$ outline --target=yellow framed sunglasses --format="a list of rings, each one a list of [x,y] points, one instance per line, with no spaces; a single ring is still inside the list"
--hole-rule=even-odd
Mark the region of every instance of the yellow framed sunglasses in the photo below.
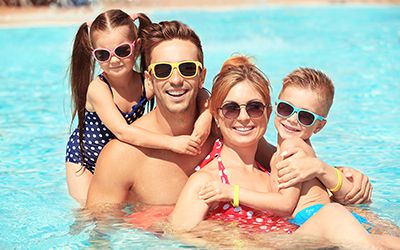
[[[148,72],[153,72],[153,74],[156,79],[163,80],[169,78],[172,74],[173,70],[176,68],[180,75],[185,78],[191,78],[195,77],[198,73],[198,68],[202,69],[203,68],[202,64],[198,61],[182,61],[180,62],[173,63],[169,62],[161,62],[150,64],[148,67]]]

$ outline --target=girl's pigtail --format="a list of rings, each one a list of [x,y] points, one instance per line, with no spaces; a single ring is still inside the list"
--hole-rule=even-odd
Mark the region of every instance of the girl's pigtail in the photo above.
[[[86,22],[79,27],[76,35],[74,43],[73,48],[71,59],[70,71],[71,93],[73,101],[73,108],[71,125],[77,114],[78,118],[78,126],[79,140],[82,163],[83,163],[83,144],[84,120],[86,100],[87,93],[89,84],[92,80],[94,71],[94,60],[91,55],[92,46],[90,43],[89,32],[89,28]]]
[[[139,13],[135,14],[136,17],[139,21],[138,34],[138,38],[142,37],[142,33],[144,28],[152,23],[149,17],[143,13]],[[146,70],[144,67],[145,64],[143,55],[142,50],[143,45],[143,41],[141,41],[141,43],[139,47],[139,53],[137,53],[141,55],[140,69],[141,67],[142,80],[144,84],[144,71]],[[155,105],[155,101],[154,96],[148,103],[147,110],[149,111],[153,110]]]

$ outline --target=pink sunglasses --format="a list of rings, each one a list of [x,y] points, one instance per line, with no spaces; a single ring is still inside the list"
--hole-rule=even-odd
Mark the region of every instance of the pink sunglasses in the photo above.
[[[132,55],[135,44],[135,41],[131,43],[123,43],[115,47],[113,51],[111,51],[105,48],[97,48],[92,51],[92,54],[97,61],[102,62],[106,62],[110,60],[112,56],[115,56],[121,59],[126,58]]]

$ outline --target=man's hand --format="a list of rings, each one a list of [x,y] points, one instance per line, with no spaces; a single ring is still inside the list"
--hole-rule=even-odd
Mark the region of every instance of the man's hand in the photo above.
[[[363,174],[359,171],[352,168],[346,167],[340,167],[339,169],[343,172],[344,176],[353,184],[353,187],[347,195],[345,196],[343,201],[339,201],[344,203],[345,204],[356,204],[367,203],[371,202],[372,192],[373,187],[368,177]]]

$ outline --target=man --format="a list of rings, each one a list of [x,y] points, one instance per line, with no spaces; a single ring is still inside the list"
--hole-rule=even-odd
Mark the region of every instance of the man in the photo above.
[[[156,133],[175,136],[182,135],[191,135],[196,117],[196,97],[199,90],[203,85],[206,73],[203,63],[203,54],[200,40],[193,30],[182,23],[175,21],[149,25],[143,32],[142,39],[144,54],[145,81],[146,88],[154,92],[157,102],[157,108],[136,121],[135,125]],[[215,139],[215,135],[211,135],[202,146],[201,154],[196,156],[182,155],[166,150],[157,150],[134,146],[115,140],[108,143],[101,153],[98,159],[95,172],[89,190],[86,207],[91,208],[98,204],[113,203],[135,203],[139,202],[151,205],[174,205],[189,176],[194,172],[194,168],[209,152]],[[359,182],[354,184],[354,193],[360,196],[357,201],[366,200],[368,196],[366,191],[370,184],[367,178],[358,172],[352,171],[353,177]],[[263,165],[267,166],[275,148],[264,140],[259,146],[257,157]],[[296,158],[291,164],[301,164],[301,159]]]
[[[185,62],[191,62],[168,70],[171,65],[158,65],[145,72],[145,80],[146,88],[155,93],[157,104],[157,108],[134,123],[152,132],[174,136],[191,135],[196,117],[196,98],[198,91],[202,88],[207,70],[203,66],[203,55],[200,41],[197,35],[184,24],[177,22],[165,22],[152,25],[144,33],[144,56],[147,66],[160,62],[176,63]],[[129,145],[116,140],[110,142],[103,150],[97,162],[96,171],[89,190],[87,206],[102,203],[140,202],[155,205],[170,205],[174,204],[189,175],[194,172],[194,168],[210,151],[213,141],[212,135],[202,146],[202,153],[196,156],[182,155],[165,150],[157,150]],[[165,37],[165,34],[172,34],[172,37]]]

